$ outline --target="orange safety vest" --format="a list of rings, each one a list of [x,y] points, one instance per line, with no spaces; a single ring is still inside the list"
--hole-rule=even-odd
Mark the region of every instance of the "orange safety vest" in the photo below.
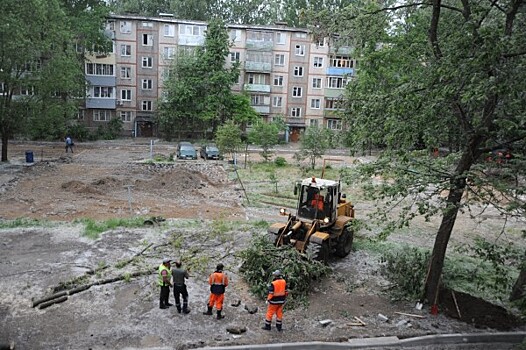
[[[274,280],[269,287],[269,293],[267,299],[270,304],[284,304],[286,298],[288,294],[288,292],[286,288],[286,282],[284,279],[280,278],[275,280]]]
[[[226,274],[225,273],[216,271],[216,272],[212,273],[209,278],[210,289],[211,293],[216,294],[221,294],[225,293],[225,289],[228,285],[228,278]]]
[[[323,196],[317,195],[315,195],[311,202],[311,206],[318,209],[318,210],[322,211],[323,209]]]

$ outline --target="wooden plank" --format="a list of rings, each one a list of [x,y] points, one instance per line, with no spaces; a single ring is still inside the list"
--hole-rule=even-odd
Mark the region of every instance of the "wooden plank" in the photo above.
[[[395,314],[397,314],[411,317],[420,318],[425,318],[425,316],[413,314],[406,313],[400,312],[395,312]]]

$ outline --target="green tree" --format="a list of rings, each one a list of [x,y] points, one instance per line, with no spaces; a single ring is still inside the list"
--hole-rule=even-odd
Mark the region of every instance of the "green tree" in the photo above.
[[[215,141],[218,147],[222,153],[227,153],[234,154],[239,150],[242,145],[242,140],[241,138],[242,132],[238,124],[233,120],[228,120],[224,125],[219,126],[216,134]]]
[[[325,152],[329,147],[330,137],[330,130],[325,128],[313,127],[307,127],[302,134],[300,140],[300,150],[299,152],[301,157],[305,157],[310,159],[311,168],[314,169],[316,164],[316,159],[322,157]]]
[[[258,120],[255,124],[250,132],[249,131],[248,137],[248,141],[261,147],[263,151],[259,152],[267,163],[274,154],[273,147],[279,143],[279,135],[285,128],[283,121],[275,121],[268,123],[263,120]]]
[[[377,162],[365,166],[361,174],[364,181],[369,181],[374,173],[391,180],[378,185],[370,184],[367,191],[380,199],[387,199],[387,205],[397,204],[401,216],[390,228],[407,224],[415,215],[442,215],[442,221],[437,231],[424,290],[428,302],[436,301],[447,247],[458,213],[475,201],[481,205],[493,205],[509,216],[523,216],[526,207],[521,197],[524,193],[524,157],[526,130],[526,68],[526,14],[523,0],[510,0],[497,3],[476,1],[448,2],[435,0],[430,3],[404,3],[382,8],[378,2],[371,1],[353,5],[336,14],[322,11],[309,16],[317,37],[335,32],[352,43],[360,60],[359,76],[347,87],[347,121],[350,132],[349,139],[352,145],[372,142],[385,148]],[[512,147],[515,157],[504,165],[484,162],[487,152],[499,147]],[[458,151],[445,158],[429,158],[429,149],[452,144]],[[508,181],[506,174],[515,174],[516,181]],[[409,151],[417,146],[425,148],[422,152]],[[448,193],[443,200],[438,193]],[[504,205],[498,198],[507,198]]]
[[[79,98],[84,95],[86,88],[81,59],[76,52],[74,44],[79,43],[84,46],[99,50],[104,46],[105,38],[101,29],[104,20],[104,3],[99,1],[85,1],[81,2],[53,0],[30,0],[21,4],[12,0],[8,0],[0,2],[0,8],[3,18],[0,28],[0,82],[2,86],[0,97],[0,135],[2,139],[2,152],[1,161],[7,161],[8,140],[17,134],[28,135],[37,138],[49,138],[62,137],[68,120],[74,117],[77,110]]]
[[[227,32],[224,23],[218,20],[212,20],[209,24],[207,29],[204,46],[198,48],[192,53],[182,52],[176,59],[172,68],[170,76],[165,83],[167,94],[159,104],[158,119],[160,127],[166,138],[170,139],[180,132],[183,126],[188,130],[204,130],[211,128],[214,134],[219,125],[232,118],[242,121],[247,121],[256,115],[247,108],[246,97],[236,96],[231,90],[232,85],[237,81],[239,74],[239,64],[235,64],[229,67],[225,67],[230,45]]]

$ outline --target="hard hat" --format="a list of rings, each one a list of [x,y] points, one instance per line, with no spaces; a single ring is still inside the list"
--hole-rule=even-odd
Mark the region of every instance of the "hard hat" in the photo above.
[[[276,277],[278,276],[281,276],[282,274],[280,270],[278,270],[280,269],[276,270],[271,274]]]

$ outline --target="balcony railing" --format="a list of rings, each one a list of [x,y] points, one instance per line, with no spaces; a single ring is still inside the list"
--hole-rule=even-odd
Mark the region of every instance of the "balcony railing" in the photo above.
[[[268,62],[260,62],[246,61],[245,64],[245,70],[249,71],[258,72],[271,72],[272,68],[272,64]]]
[[[271,87],[270,85],[256,84],[244,84],[244,88],[246,91],[257,92],[265,92],[270,93]]]

